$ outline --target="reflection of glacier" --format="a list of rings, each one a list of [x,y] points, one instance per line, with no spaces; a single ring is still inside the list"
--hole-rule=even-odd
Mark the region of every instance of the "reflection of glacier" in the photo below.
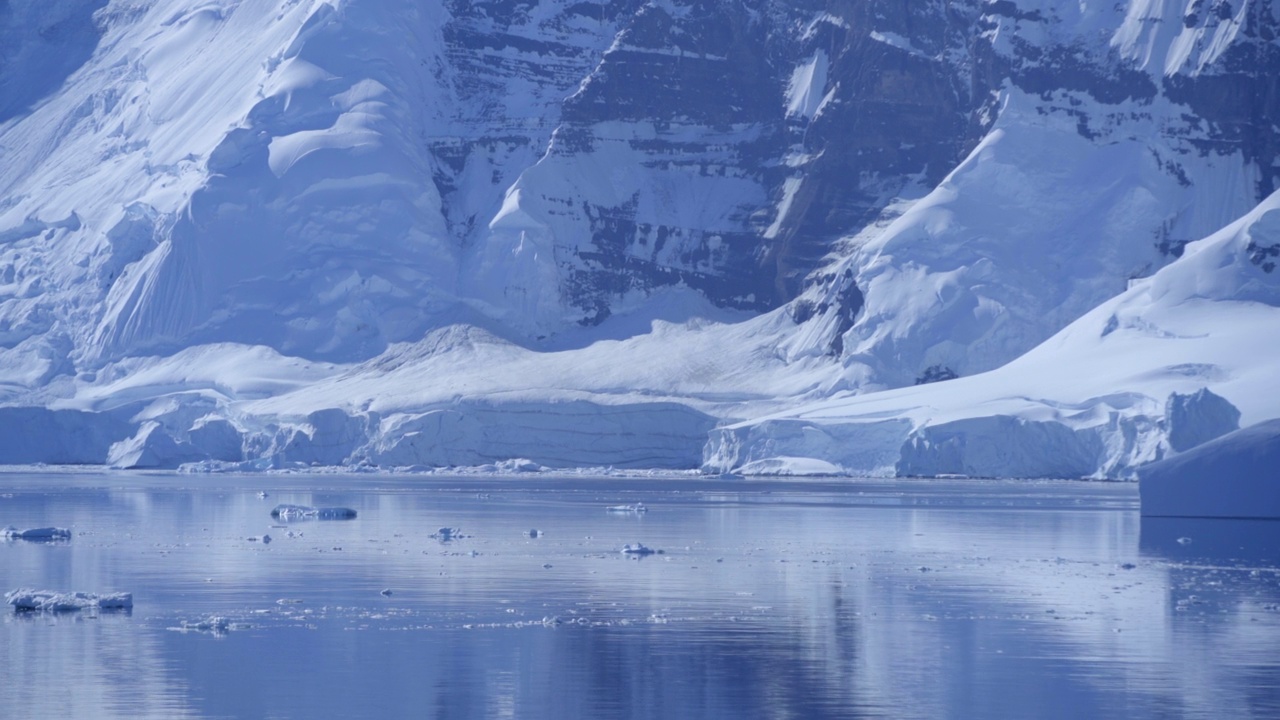
[[[1183,717],[1263,717],[1278,710],[1274,697],[1249,688],[1276,687],[1280,618],[1278,559],[1222,555],[1210,529],[1178,527],[1160,534],[1139,520],[1132,486],[1053,484],[813,484],[672,483],[663,491],[644,488],[650,481],[547,480],[538,491],[510,480],[488,481],[481,495],[453,480],[369,480],[378,489],[350,490],[358,477],[274,477],[270,503],[256,497],[256,488],[222,478],[209,490],[173,490],[164,478],[136,490],[71,490],[53,498],[18,487],[11,509],[56,516],[85,534],[74,543],[73,582],[128,585],[147,612],[135,614],[130,643],[162,635],[130,662],[159,664],[165,672],[124,677],[120,692],[162,698],[199,684],[198,714],[251,716],[273,701],[295,713],[397,716],[407,707],[448,706],[458,717],[531,716],[553,706],[564,716],[904,717],[1155,716],[1172,707]],[[267,549],[243,538],[263,531],[274,501],[347,505],[360,511],[356,522],[306,525],[303,538],[278,537]],[[111,658],[119,646],[82,646],[83,628],[64,636],[6,622],[0,630],[7,647],[29,648],[40,663],[72,646],[90,663]],[[167,619],[209,616],[251,617],[256,629],[225,644],[163,631]],[[62,572],[29,547],[0,566],[0,586],[22,578],[47,585]],[[637,540],[667,553],[642,563],[622,559],[615,550]],[[643,517],[602,513],[601,495],[651,508]],[[1274,548],[1277,531],[1264,523],[1253,538],[1227,532],[1231,543]],[[467,528],[468,537],[444,548],[425,535],[443,524]],[[330,698],[335,662],[362,693]],[[15,666],[0,667],[0,698],[10,692]],[[542,625],[550,615],[565,621],[553,630]],[[295,620],[308,609],[313,630]],[[18,707],[36,707],[25,693]]]
[[[10,658],[0,666],[0,705],[15,716],[156,720],[203,717],[189,698],[191,684],[171,671],[166,661],[161,638],[138,630],[136,616],[105,613],[88,622],[74,616],[9,616],[0,621],[0,634]]]

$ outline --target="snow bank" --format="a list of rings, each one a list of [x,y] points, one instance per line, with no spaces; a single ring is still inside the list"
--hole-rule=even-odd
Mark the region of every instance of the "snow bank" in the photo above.
[[[131,610],[133,606],[132,593],[95,594],[79,592],[63,593],[46,590],[24,589],[9,591],[5,596],[5,601],[17,611],[42,612],[66,612],[86,610]]]
[[[1142,512],[1143,516],[1221,517],[1228,518],[1280,518],[1280,419],[1257,424],[1229,434],[1181,454],[1139,469]]]

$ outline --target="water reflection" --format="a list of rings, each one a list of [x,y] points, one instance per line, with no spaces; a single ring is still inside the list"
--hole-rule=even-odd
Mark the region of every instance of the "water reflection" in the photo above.
[[[4,616],[0,636],[8,661],[0,669],[0,704],[8,715],[36,717],[595,717],[599,718],[1270,717],[1280,715],[1280,583],[1275,556],[1280,537],[1277,525],[1167,527],[1138,517],[1133,488],[1088,484],[739,483],[539,480],[540,488],[497,480],[399,481],[387,478],[273,478],[270,499],[257,498],[262,478],[32,478],[10,477],[0,504],[0,524],[71,526],[75,537],[64,545],[0,544],[0,586],[134,592],[132,617]],[[275,526],[269,510],[279,503],[354,508],[352,521]],[[215,615],[239,627],[221,636],[170,629]],[[617,550],[636,541],[666,552],[641,561],[624,557]],[[608,513],[610,505],[640,502],[651,509],[641,516]],[[465,530],[446,543],[429,537],[443,526]],[[252,540],[270,532],[270,546]]]

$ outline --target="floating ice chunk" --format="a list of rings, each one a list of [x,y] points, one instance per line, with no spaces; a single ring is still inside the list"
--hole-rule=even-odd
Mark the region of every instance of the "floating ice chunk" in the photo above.
[[[357,513],[354,509],[339,507],[318,508],[314,507],[286,504],[276,506],[271,512],[272,517],[285,521],[312,520],[340,520],[353,519],[357,517]]]
[[[442,542],[447,542],[468,537],[462,534],[460,528],[441,527],[436,532],[429,536]]]
[[[72,537],[70,530],[64,528],[50,527],[20,530],[10,525],[0,532],[4,539],[11,540],[44,541],[68,540]]]
[[[205,632],[217,635],[224,634],[233,629],[240,629],[241,626],[234,624],[226,618],[221,616],[212,616],[206,619],[193,622],[183,621],[179,629],[185,631]]]
[[[637,503],[633,505],[624,505],[610,506],[606,508],[607,512],[623,514],[638,514],[648,512],[648,508],[642,503]]]
[[[644,556],[662,552],[660,551],[656,551],[640,543],[625,545],[621,551],[621,554],[628,555]]]
[[[4,600],[18,611],[45,612],[67,612],[85,610],[124,610],[133,609],[132,593],[114,593],[100,595],[80,592],[62,593],[45,590],[35,590],[25,588],[7,592]]]

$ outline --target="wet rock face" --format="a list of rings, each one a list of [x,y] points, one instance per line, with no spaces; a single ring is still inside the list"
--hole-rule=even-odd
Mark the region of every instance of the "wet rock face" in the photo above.
[[[432,69],[434,79],[444,91],[441,131],[426,138],[436,162],[433,179],[445,203],[445,215],[453,235],[465,243],[473,243],[500,206],[503,191],[544,153],[552,133],[560,122],[564,97],[570,96],[597,63],[621,25],[643,5],[642,0],[602,0],[595,2],[564,0],[536,3],[513,0],[444,0],[450,17],[442,32],[444,56]]]
[[[1259,169],[1259,198],[1275,185],[1276,134],[1260,118],[1276,116],[1278,47],[1268,40],[1279,26],[1268,7],[1250,5],[1239,41],[1211,65],[1164,77],[1119,54],[1106,34],[1116,27],[1086,28],[1084,21],[1039,2],[832,0],[613,2],[562,5],[536,25],[525,4],[455,2],[454,54],[465,73],[479,78],[506,65],[563,91],[568,98],[539,117],[555,119],[546,153],[538,160],[556,179],[527,180],[526,189],[553,208],[538,218],[553,228],[556,262],[569,318],[592,324],[608,316],[621,296],[677,283],[695,287],[719,305],[763,311],[794,299],[823,278],[824,265],[845,248],[841,241],[881,217],[891,200],[916,188],[933,188],[978,144],[1000,112],[997,94],[1011,87],[1040,98],[1043,113],[1073,117],[1081,137],[1109,143],[1125,124],[1164,100],[1188,107],[1187,117],[1155,118],[1165,132],[1187,137],[1186,152],[1225,153],[1241,150]],[[555,29],[575,28],[578,45],[527,38]],[[527,154],[537,150],[538,137],[519,142],[508,135],[486,139],[491,147],[508,142],[508,156],[524,141]],[[1174,156],[1165,160],[1166,172],[1189,184],[1184,166]],[[455,226],[483,236],[482,218],[472,214]],[[1169,260],[1191,238],[1163,238]],[[584,17],[603,39],[587,51]],[[509,52],[536,53],[541,62],[509,60]],[[495,187],[512,178],[494,162]],[[1117,26],[1130,9],[1106,9]],[[506,87],[476,78],[462,87]],[[1221,7],[1197,22],[1220,23]],[[442,146],[445,163],[463,167]]]
[[[786,119],[793,179],[800,186],[780,217],[779,231],[771,246],[778,298],[785,301],[797,295],[838,239],[874,221],[889,200],[912,183],[931,186],[942,180],[974,142],[971,80],[965,60],[973,14],[944,2],[830,2],[830,15],[813,23],[795,40],[800,57],[819,55],[830,63],[822,110],[811,118],[793,116]]]
[[[1280,167],[1274,161],[1280,154],[1280,137],[1275,124],[1280,115],[1280,8],[1273,3],[1243,2],[1243,17],[1237,37],[1213,65],[1196,75],[1177,74],[1164,78],[1163,90],[1170,99],[1189,108],[1205,132],[1196,145],[1204,153],[1240,151],[1258,170],[1257,191],[1261,198],[1280,188]],[[1186,15],[1187,23],[1221,22],[1233,19],[1231,2],[1193,3],[1198,12]]]

